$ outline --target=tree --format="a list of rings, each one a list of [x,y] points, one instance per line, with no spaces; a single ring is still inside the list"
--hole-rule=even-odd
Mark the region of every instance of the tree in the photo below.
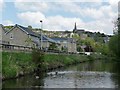
[[[32,29],[32,26],[30,25],[27,27],[30,29]]]
[[[114,55],[116,55],[117,58],[120,58],[120,48],[119,50],[120,44],[120,18],[118,18],[114,24],[114,28],[116,32],[117,30],[117,33],[112,37],[111,38],[109,42],[109,47],[111,51]]]
[[[118,50],[119,50],[117,42],[118,42],[118,35],[114,35],[113,38],[112,36],[109,42],[109,47],[111,51],[114,55],[119,56],[119,54]]]
[[[119,50],[120,44],[120,16],[118,19],[118,40],[117,38],[118,46],[118,56],[120,59],[120,48]]]

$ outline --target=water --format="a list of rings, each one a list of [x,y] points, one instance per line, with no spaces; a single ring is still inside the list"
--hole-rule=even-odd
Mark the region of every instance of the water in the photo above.
[[[67,67],[54,70],[50,72],[44,73],[38,75],[34,74],[32,75],[28,75],[24,77],[17,79],[4,81],[2,86],[4,87],[2,88],[120,88],[120,68],[119,70],[120,63],[106,60],[98,60],[94,61],[91,61],[74,65]]]

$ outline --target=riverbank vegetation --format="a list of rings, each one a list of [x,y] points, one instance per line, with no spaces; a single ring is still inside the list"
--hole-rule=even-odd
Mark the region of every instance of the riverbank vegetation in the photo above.
[[[114,23],[115,27],[113,28],[115,28],[114,32],[115,30],[115,35],[113,35],[113,38],[112,36],[109,42],[109,47],[111,52],[113,56],[117,58],[117,60],[120,60],[120,48],[119,50],[120,44],[120,18],[118,18]]]
[[[22,76],[26,74],[32,73],[38,71],[36,72],[43,70],[43,71],[50,70],[56,68],[65,66],[70,65],[77,63],[84,62],[86,61],[100,59],[101,57],[101,55],[93,55],[89,56],[85,55],[71,54],[44,54],[43,52],[39,52],[36,50],[31,53],[19,52],[11,52],[13,53],[7,52],[2,52],[2,74],[3,80],[9,78],[13,78]]]

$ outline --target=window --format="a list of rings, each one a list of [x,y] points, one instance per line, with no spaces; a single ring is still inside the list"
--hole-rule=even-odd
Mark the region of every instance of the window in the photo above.
[[[13,33],[10,34],[10,39],[13,39]]]

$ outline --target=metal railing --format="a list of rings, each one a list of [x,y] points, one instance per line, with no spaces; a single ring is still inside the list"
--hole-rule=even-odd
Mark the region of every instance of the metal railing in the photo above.
[[[19,45],[2,44],[0,43],[0,48],[2,51],[5,51],[5,52],[32,52],[34,48],[35,49],[35,48],[32,47],[19,46]],[[41,51],[45,52],[45,53],[50,53],[50,54],[75,54],[75,53],[65,52],[65,51],[60,51],[60,50],[45,50],[43,49],[41,50],[39,49]],[[38,49],[38,48],[37,48]]]
[[[33,48],[31,47],[20,46],[16,45],[4,44],[0,44],[0,49],[2,49],[2,51],[32,51]]]

